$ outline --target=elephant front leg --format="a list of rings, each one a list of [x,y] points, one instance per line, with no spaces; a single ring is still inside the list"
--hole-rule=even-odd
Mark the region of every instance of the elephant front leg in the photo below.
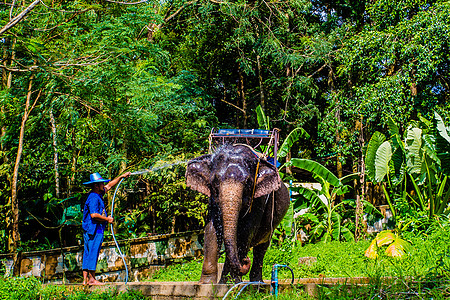
[[[270,239],[269,241],[258,245],[253,248],[253,264],[250,273],[250,281],[254,282],[257,281],[263,281],[262,276],[262,269],[264,257],[270,243]]]
[[[219,249],[217,235],[212,221],[210,220],[207,224],[205,228],[204,239],[204,260],[202,268],[202,274],[199,283],[217,283],[218,271],[218,257]]]

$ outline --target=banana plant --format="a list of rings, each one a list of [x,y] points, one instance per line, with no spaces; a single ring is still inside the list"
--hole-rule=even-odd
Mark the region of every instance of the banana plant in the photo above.
[[[346,204],[355,206],[355,200],[346,200],[336,203],[337,196],[344,195],[350,188],[346,183],[354,179],[357,173],[340,178],[338,178],[324,166],[312,160],[294,158],[285,164],[287,166],[292,166],[303,169],[312,173],[313,177],[320,183],[321,189],[315,188],[310,189],[305,187],[298,186],[291,189],[298,193],[295,200],[293,208],[296,213],[304,208],[309,208],[309,213],[302,215],[315,223],[310,231],[312,235],[325,241],[338,240],[354,240],[354,236],[348,227],[343,224],[344,219],[338,210]],[[375,209],[370,203],[364,202],[365,205]]]
[[[262,105],[258,105],[257,109],[256,107],[257,118],[258,124],[261,129],[270,130],[270,120],[268,116],[266,116],[264,111],[261,106]]]
[[[309,134],[301,127],[297,127],[290,132],[284,140],[282,144],[278,150],[277,157],[278,162],[282,158],[286,157],[291,148],[294,144],[296,142],[301,138],[310,138]],[[260,105],[256,109],[258,124],[261,129],[270,130],[270,121],[269,117],[265,115],[264,111]]]
[[[434,129],[432,123],[422,118],[423,129],[419,127],[416,123],[412,122],[405,131],[404,138],[400,135],[397,125],[389,117],[389,141],[381,132],[375,132],[369,142],[366,153],[365,161],[368,178],[375,184],[380,183],[390,208],[395,218],[397,218],[397,212],[394,204],[396,199],[401,199],[405,202],[409,202],[422,210],[427,212],[429,217],[442,214],[447,207],[450,199],[450,192],[448,188],[448,176],[450,172],[450,143],[449,130],[444,124],[440,116],[435,112],[436,125]],[[413,185],[414,193],[407,192],[408,185]]]
[[[291,203],[289,209],[281,223],[279,227],[275,231],[274,240],[281,244],[284,236],[289,235],[291,236],[293,242],[295,243],[296,239],[296,235],[291,233],[296,231],[294,217],[293,203]],[[280,161],[280,159],[285,158],[289,152],[292,146],[301,138],[310,138],[309,134],[301,127],[297,127],[290,132],[284,140],[277,153],[277,161]],[[268,116],[266,116],[264,111],[260,105],[256,109],[257,118],[258,124],[260,129],[270,130],[270,120]],[[265,151],[265,146],[259,146]],[[281,177],[284,178],[284,174],[280,172]]]

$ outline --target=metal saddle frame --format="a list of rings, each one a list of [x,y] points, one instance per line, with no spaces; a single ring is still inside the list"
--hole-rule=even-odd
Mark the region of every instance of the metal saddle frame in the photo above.
[[[209,136],[209,153],[214,152],[219,147],[224,144],[242,144],[250,147],[255,153],[262,153],[263,157],[277,167],[277,155],[279,135],[279,129],[268,130],[258,129],[219,129],[213,128]]]

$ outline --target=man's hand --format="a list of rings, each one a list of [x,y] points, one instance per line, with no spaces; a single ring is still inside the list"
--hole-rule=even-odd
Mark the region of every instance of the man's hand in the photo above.
[[[106,222],[112,224],[114,221],[113,217],[109,216],[105,216],[97,213],[92,213],[91,216],[91,218],[97,221]]]
[[[104,186],[105,192],[108,192],[113,187],[120,182],[121,179],[128,178],[131,174],[130,172],[126,172],[122,174],[115,178],[107,184]]]

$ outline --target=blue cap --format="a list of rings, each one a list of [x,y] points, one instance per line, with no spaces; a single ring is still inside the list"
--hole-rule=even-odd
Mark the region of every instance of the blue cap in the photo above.
[[[90,181],[82,183],[85,185],[88,185],[93,183],[108,182],[111,180],[109,179],[103,179],[101,175],[98,172],[90,174]]]

